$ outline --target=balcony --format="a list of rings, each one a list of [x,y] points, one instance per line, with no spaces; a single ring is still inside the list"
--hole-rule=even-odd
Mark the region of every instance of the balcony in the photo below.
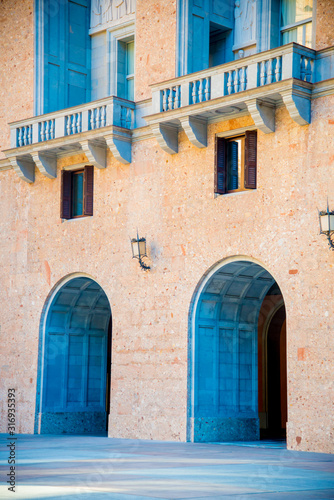
[[[181,126],[191,142],[199,148],[207,146],[207,122],[219,121],[247,113],[251,115],[257,128],[266,133],[275,132],[275,108],[282,105],[286,106],[291,116],[298,124],[303,125],[310,123],[311,117],[311,99],[315,88],[314,83],[334,77],[333,48],[318,52],[296,44],[292,43],[266,52],[260,53],[219,66],[157,84],[152,85],[152,115],[145,117],[161,147],[170,154],[178,152],[178,131]]]
[[[155,136],[162,149],[171,154],[178,153],[178,131],[182,128],[195,146],[202,148],[207,146],[207,123],[221,121],[247,114],[251,115],[257,128],[268,134],[275,131],[275,107],[286,105],[292,119],[302,126],[311,122],[311,99],[334,92],[334,47],[317,52],[294,43],[165,82],[152,85],[152,101],[144,101],[138,104],[116,97],[110,97],[67,109],[11,123],[11,149],[5,151],[8,161],[22,179],[28,182],[34,182],[35,166],[47,177],[56,178],[58,157],[84,151],[88,162],[99,168],[105,168],[107,148],[111,151],[116,159],[126,164],[131,162],[131,146],[134,130],[136,139]]]
[[[10,124],[11,132],[11,149],[5,152],[12,166],[21,178],[28,182],[34,182],[35,164],[44,175],[50,178],[55,178],[57,170],[57,157],[76,153],[81,151],[85,153],[89,162],[99,168],[106,168],[106,151],[108,147],[117,159],[123,163],[131,163],[131,131],[134,127],[135,103],[116,97],[109,97],[97,101],[55,112],[16,122]]]

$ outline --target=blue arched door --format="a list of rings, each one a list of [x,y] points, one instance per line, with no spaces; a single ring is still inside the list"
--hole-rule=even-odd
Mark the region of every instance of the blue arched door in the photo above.
[[[260,439],[260,425],[258,405],[258,329],[261,305],[268,292],[274,288],[280,290],[274,278],[268,271],[256,263],[244,260],[234,260],[224,265],[220,265],[203,284],[194,303],[192,335],[191,342],[190,394],[189,401],[188,439],[192,441],[244,441]]]
[[[41,374],[42,378],[39,424],[39,433],[99,433],[105,431],[107,414],[106,401],[107,374],[108,342],[108,328],[111,318],[111,311],[106,294],[97,283],[87,277],[79,277],[68,281],[58,292],[53,299],[48,312],[45,324],[44,350]]]

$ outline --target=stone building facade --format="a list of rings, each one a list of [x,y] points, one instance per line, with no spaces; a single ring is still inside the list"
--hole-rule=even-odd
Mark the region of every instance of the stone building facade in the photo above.
[[[334,3],[330,0],[277,1],[181,0],[93,1],[81,0],[4,0],[0,7],[1,55],[0,95],[1,311],[1,432],[6,432],[7,390],[15,387],[17,433],[101,432],[107,427],[109,437],[191,441],[251,440],[286,435],[288,449],[333,453],[334,347],[333,326],[334,256],[324,235],[319,235],[319,210],[334,209]],[[145,271],[131,253],[131,241],[137,233],[146,239]]]

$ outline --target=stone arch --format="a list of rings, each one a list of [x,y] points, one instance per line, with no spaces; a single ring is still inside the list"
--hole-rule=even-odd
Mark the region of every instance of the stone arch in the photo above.
[[[105,432],[107,427],[108,401],[111,357],[111,310],[108,298],[100,284],[92,277],[83,273],[73,273],[60,280],[49,293],[41,315],[35,425],[35,433],[86,433],[93,434]]]
[[[236,256],[221,261],[213,266],[200,281],[194,294],[190,309],[189,324],[188,416],[187,437],[189,441],[214,441],[255,440],[260,438],[260,425],[258,403],[258,323],[265,322],[265,318],[261,319],[262,307],[265,297],[282,294],[274,276],[259,262],[247,256]]]

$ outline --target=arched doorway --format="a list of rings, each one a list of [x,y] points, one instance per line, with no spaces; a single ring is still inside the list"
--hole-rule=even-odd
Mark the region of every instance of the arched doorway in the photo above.
[[[98,434],[106,432],[109,403],[111,352],[111,310],[107,296],[99,284],[89,277],[77,275],[65,279],[55,289],[47,302],[42,319],[40,348],[39,373],[37,388],[36,421],[35,432],[45,434]]]
[[[277,332],[282,330],[285,317],[285,310],[282,294],[273,276],[262,265],[247,257],[229,258],[214,266],[203,279],[197,289],[192,304],[190,323],[188,422],[188,440],[197,442],[232,441],[248,441],[260,439],[260,419],[262,424],[265,415],[265,428],[278,426],[284,416],[281,406],[286,408],[286,392],[277,385],[284,377],[276,373],[275,369],[284,370],[282,359],[286,357],[285,343]],[[265,352],[257,346],[262,340],[262,334],[267,340],[260,345],[265,345]],[[277,357],[277,348],[280,352],[274,370],[272,363]],[[262,369],[267,370],[262,377]],[[271,300],[272,307],[267,306]]]

